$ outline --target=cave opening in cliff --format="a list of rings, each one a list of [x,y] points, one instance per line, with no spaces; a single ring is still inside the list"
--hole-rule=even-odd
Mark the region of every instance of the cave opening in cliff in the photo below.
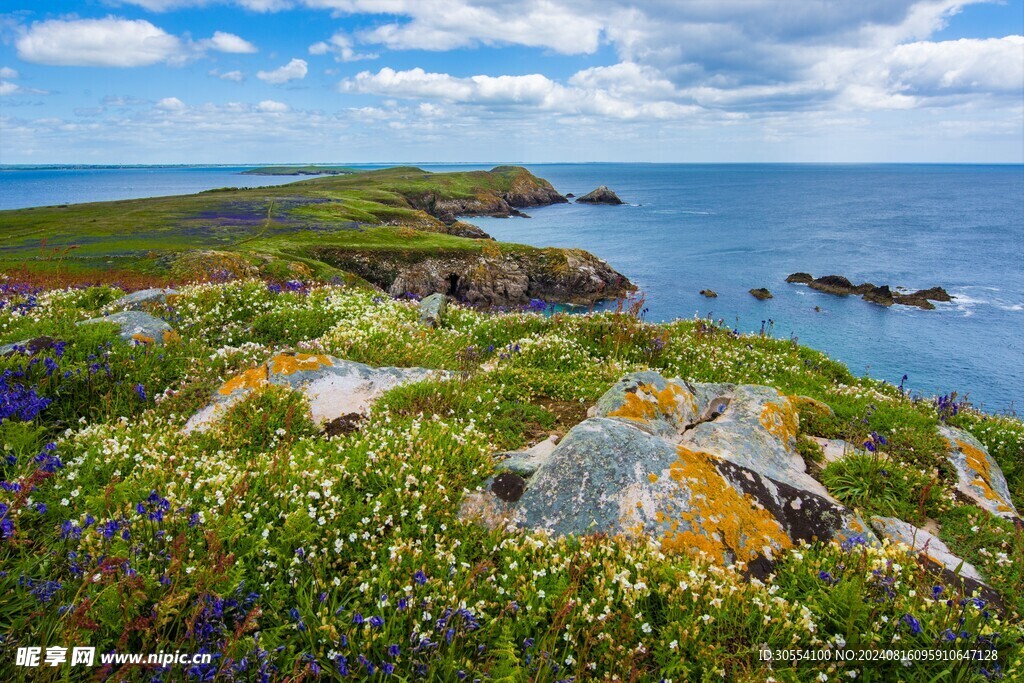
[[[453,273],[448,275],[447,279],[448,281],[448,289],[447,294],[452,296],[456,296],[458,292],[459,278],[458,274]]]

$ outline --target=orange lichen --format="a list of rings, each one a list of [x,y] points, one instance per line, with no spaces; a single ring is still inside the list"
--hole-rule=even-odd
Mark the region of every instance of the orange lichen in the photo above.
[[[746,561],[779,548],[784,549],[792,546],[792,542],[778,521],[751,496],[739,492],[730,485],[713,464],[714,457],[705,453],[692,451],[681,446],[677,448],[678,458],[670,467],[668,475],[690,494],[689,509],[670,521],[661,543],[663,551],[689,552],[693,554],[706,553],[710,556],[721,558],[730,550],[739,560]],[[660,512],[657,519],[663,523],[670,518]],[[684,521],[687,528],[680,530]]]
[[[659,478],[657,474],[653,473],[649,473],[648,475],[648,479],[651,483],[655,483],[657,482]]]
[[[693,404],[693,397],[687,392],[676,384],[668,383],[664,390],[659,390],[648,384],[638,383],[636,391],[625,393],[623,404],[618,408],[608,413],[608,417],[619,417],[636,421],[647,421],[675,413],[678,408],[679,397],[688,397]]]
[[[330,357],[324,354],[310,354],[306,353],[288,354],[282,353],[273,357],[270,362],[271,373],[289,375],[299,371],[310,371],[317,370],[323,367],[329,367],[333,365]]]
[[[167,344],[174,343],[181,341],[181,337],[176,331],[172,330],[165,330],[163,334],[162,340],[165,345]]]
[[[766,430],[786,444],[795,439],[798,429],[798,415],[789,401],[785,401],[782,405],[771,402],[765,403],[760,416],[760,423]]]
[[[131,339],[136,342],[140,344],[151,344],[155,341],[153,337],[140,333],[136,333],[132,335]]]
[[[222,395],[229,395],[235,391],[243,389],[254,389],[259,387],[266,383],[268,376],[267,366],[262,365],[246,371],[224,383],[217,392]]]
[[[1005,499],[993,490],[991,486],[992,473],[990,460],[984,451],[962,440],[956,439],[956,446],[965,456],[967,467],[976,475],[971,484],[979,489],[984,497],[988,500],[996,503],[998,512],[1012,512],[1011,508],[1007,505]]]

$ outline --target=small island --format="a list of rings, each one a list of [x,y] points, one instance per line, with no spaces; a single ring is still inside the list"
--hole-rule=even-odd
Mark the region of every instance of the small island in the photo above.
[[[359,170],[346,167],[311,165],[301,166],[267,166],[250,169],[241,172],[242,175],[279,176],[311,176],[334,175],[346,175],[360,172]]]

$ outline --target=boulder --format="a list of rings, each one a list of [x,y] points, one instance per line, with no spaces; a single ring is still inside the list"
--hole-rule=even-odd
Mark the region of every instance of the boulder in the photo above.
[[[828,275],[811,280],[808,284],[809,287],[826,293],[838,295],[847,295],[855,292],[855,287],[846,277],[839,275]]]
[[[996,461],[988,452],[984,445],[969,432],[946,425],[941,425],[938,431],[947,443],[947,457],[957,472],[957,491],[979,507],[995,515],[1012,520],[1021,518],[1014,506],[1006,480]]]
[[[301,391],[308,399],[312,417],[315,421],[328,424],[340,417],[351,423],[361,415],[366,415],[373,402],[387,390],[401,385],[448,375],[444,372],[419,368],[374,367],[321,354],[295,353],[279,353],[260,366],[244,372],[224,383],[212,396],[212,402],[189,419],[185,428],[186,432],[206,430],[232,406],[258,388],[269,385],[289,387]]]
[[[65,343],[50,336],[42,336],[0,346],[0,357],[5,357],[13,355],[17,353],[23,353],[29,355],[35,355],[41,352],[53,349],[62,349]]]
[[[146,309],[166,302],[168,297],[178,294],[176,290],[169,288],[151,288],[134,292],[126,295],[116,300],[106,307],[111,310],[135,310]]]
[[[119,335],[123,340],[140,344],[148,344],[161,345],[177,338],[177,334],[170,325],[161,319],[145,312],[129,310],[79,322],[79,325],[102,323],[113,323],[119,326]]]
[[[997,593],[987,586],[981,574],[974,566],[953,554],[941,539],[931,533],[896,518],[875,516],[871,518],[871,524],[880,537],[909,546],[917,553],[921,563],[940,573],[945,583],[959,584],[966,594],[971,594],[975,591],[979,591],[984,599],[1000,604],[1001,600]]]
[[[797,415],[789,399],[770,387],[721,384],[692,384],[648,371],[625,375],[590,409],[588,418],[574,427],[554,447],[533,455],[524,454],[498,463],[496,476],[486,482],[484,490],[466,497],[461,514],[493,526],[511,525],[525,528],[548,529],[558,535],[604,533],[645,538],[667,552],[703,554],[718,562],[771,562],[778,552],[804,540],[873,536],[860,518],[831,498],[820,484],[808,475],[795,447]]]
[[[765,300],[773,298],[773,296],[769,290],[765,288],[756,288],[749,290],[749,293],[756,298],[760,300]]]
[[[850,455],[854,454],[867,455],[868,451],[858,448],[846,441],[841,439],[832,439],[820,437],[809,437],[821,448],[823,457],[827,463],[836,462]]]
[[[419,317],[420,323],[435,328],[439,327],[443,324],[447,306],[447,298],[444,294],[438,293],[434,293],[421,301],[419,305]]]
[[[717,298],[717,294],[714,290],[708,289],[702,289],[699,293],[704,296],[708,298]]]
[[[576,203],[616,205],[620,205],[624,203],[613,191],[606,186],[602,185],[589,193],[576,199]]]
[[[786,283],[793,283],[808,284],[814,279],[811,274],[804,272],[795,272],[786,277]]]

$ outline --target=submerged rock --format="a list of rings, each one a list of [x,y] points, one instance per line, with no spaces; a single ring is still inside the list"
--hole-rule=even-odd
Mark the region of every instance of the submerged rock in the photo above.
[[[707,298],[717,298],[718,294],[714,290],[708,289],[702,289],[699,293]]]
[[[497,463],[498,477],[488,482],[484,491],[467,496],[462,509],[463,516],[479,519],[492,526],[506,525],[548,529],[559,535],[602,533],[645,537],[668,552],[702,553],[719,562],[772,560],[777,552],[800,540],[873,536],[858,516],[835,501],[808,473],[794,446],[798,417],[789,399],[769,387],[687,383],[650,371],[627,374],[608,391],[588,413],[590,417],[574,427],[550,451]],[[516,491],[516,480],[502,480],[496,492],[497,479],[506,473],[522,479],[522,492]]]
[[[616,205],[620,205],[624,203],[613,191],[606,186],[602,185],[589,193],[576,199],[576,203],[597,204]]]
[[[756,298],[760,300],[765,300],[773,298],[773,296],[769,290],[765,288],[756,288],[749,290],[749,293]]]
[[[443,324],[447,306],[447,297],[439,293],[434,293],[421,301],[419,305],[419,319],[421,323],[434,328],[439,327]]]
[[[244,398],[254,390],[267,385],[286,386],[300,391],[308,398],[312,419],[330,425],[332,421],[342,417],[351,423],[358,415],[365,415],[375,400],[386,391],[397,386],[436,377],[447,376],[445,372],[420,368],[374,367],[321,354],[295,353],[279,353],[258,367],[246,371],[224,383],[212,396],[212,403],[191,417],[186,424],[185,431],[204,430],[221,417],[230,407]]]
[[[938,431],[947,444],[947,457],[956,470],[957,476],[957,491],[979,507],[995,515],[1008,519],[1020,519],[1020,515],[1014,507],[1007,482],[998,464],[980,441],[968,432],[943,424]]]
[[[163,320],[148,313],[137,311],[126,311],[78,322],[79,325],[102,323],[115,323],[119,328],[119,335],[123,340],[140,344],[150,344],[161,345],[177,338],[177,334],[171,326]]]
[[[177,294],[177,290],[170,288],[151,288],[134,292],[126,295],[116,300],[106,307],[111,310],[136,310],[150,308],[156,305],[166,303],[168,297],[173,296]]]

